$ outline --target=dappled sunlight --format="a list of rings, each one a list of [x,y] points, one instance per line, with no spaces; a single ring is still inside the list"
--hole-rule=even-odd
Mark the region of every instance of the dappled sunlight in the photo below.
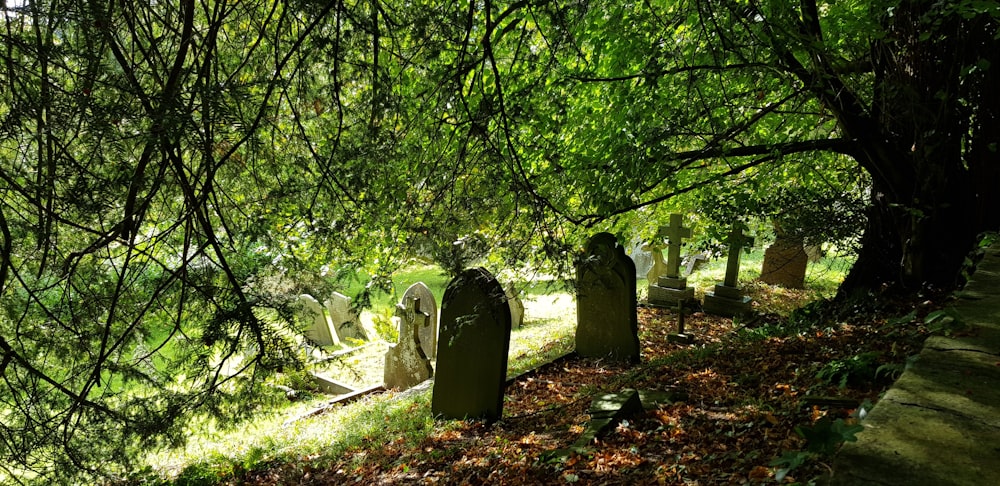
[[[604,360],[573,357],[546,364],[572,350],[576,306],[570,294],[534,295],[525,298],[525,326],[512,330],[508,375],[516,376],[505,391],[503,419],[493,425],[477,421],[434,421],[429,413],[430,390],[409,393],[386,392],[350,405],[329,407],[316,414],[303,404],[290,408],[282,416],[226,436],[218,435],[164,464],[162,471],[178,471],[179,464],[209,457],[228,465],[269,450],[257,463],[277,462],[263,471],[239,476],[242,484],[273,484],[306,477],[321,483],[358,484],[428,481],[479,483],[509,477],[526,484],[545,484],[553,480],[613,482],[625,477],[638,482],[721,484],[772,481],[776,470],[769,463],[785,451],[801,450],[804,439],[794,430],[827,415],[846,417],[850,410],[801,406],[801,399],[812,394],[845,397],[844,403],[876,399],[886,381],[863,376],[882,364],[902,361],[915,350],[916,339],[908,344],[877,338],[881,332],[896,332],[882,320],[861,318],[824,328],[790,327],[780,316],[791,310],[779,306],[801,305],[817,294],[809,290],[788,290],[752,282],[746,288],[769,313],[754,319],[734,320],[697,312],[686,315],[686,329],[695,339],[694,346],[668,342],[667,335],[676,332],[677,318],[675,310],[641,306],[638,311],[642,361],[636,367]],[[590,423],[589,406],[595,396],[625,388],[669,392],[674,398],[626,420],[583,448],[571,448]],[[570,456],[552,463],[546,454],[570,448]],[[799,476],[819,473],[815,465],[802,467]],[[217,449],[234,440],[243,444],[240,448]],[[857,355],[872,356],[873,364],[855,359]],[[300,471],[301,461],[309,462],[308,472]]]

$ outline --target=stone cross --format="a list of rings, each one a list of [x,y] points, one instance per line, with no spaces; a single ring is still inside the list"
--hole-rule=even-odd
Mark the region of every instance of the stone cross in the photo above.
[[[438,328],[438,311],[437,304],[431,291],[423,282],[416,282],[406,289],[403,295],[401,302],[404,304],[410,300],[416,298],[420,300],[420,310],[429,315],[425,325],[418,326],[417,331],[421,348],[426,356],[432,359],[436,357]]]
[[[740,257],[741,252],[744,246],[753,244],[753,238],[742,233],[744,228],[742,224],[735,224],[725,240],[728,246],[729,252],[724,285],[730,287],[738,287],[738,280]]]
[[[428,325],[429,314],[421,310],[421,303],[419,298],[405,299],[405,304],[396,304],[396,315],[399,319],[399,337],[397,345],[391,345],[385,355],[384,376],[384,381],[386,388],[394,388],[404,390],[412,387],[430,378],[433,372],[430,362],[421,348],[419,340],[418,329]]]
[[[668,248],[666,276],[670,278],[680,278],[680,254],[682,239],[691,237],[691,229],[682,226],[682,215],[678,214],[670,214],[670,226],[660,226],[656,237],[666,237],[668,240],[667,250]]]

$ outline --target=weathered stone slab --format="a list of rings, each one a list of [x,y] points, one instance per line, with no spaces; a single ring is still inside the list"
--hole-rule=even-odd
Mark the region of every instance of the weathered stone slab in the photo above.
[[[577,264],[577,311],[576,350],[583,357],[602,357],[633,362],[639,361],[639,352],[635,267],[613,235],[600,232],[589,240],[584,257]]]
[[[776,285],[787,288],[800,289],[804,287],[805,274],[809,258],[804,248],[801,240],[795,240],[787,238],[779,238],[766,249],[761,271],[760,280],[771,285]]]
[[[704,263],[709,261],[711,254],[708,252],[701,252],[697,253],[689,254],[683,257],[681,263],[685,268],[684,276],[689,276],[700,268]]]
[[[1000,484],[1000,373],[1000,255],[989,251],[965,290],[976,295],[976,299],[958,301],[953,312],[964,325],[959,335],[929,337],[917,360],[900,377],[861,423],[866,429],[857,435],[858,441],[845,444],[835,458],[829,484],[837,486],[877,485],[971,485]]]
[[[417,330],[420,346],[427,358],[432,359],[436,358],[438,331],[438,324],[439,318],[437,304],[432,292],[423,282],[416,282],[406,289],[403,295],[401,302],[405,304],[409,299],[416,298],[420,300],[420,310],[428,315],[426,325],[419,326]]]
[[[420,328],[427,327],[430,315],[422,310],[422,304],[419,298],[413,297],[405,300],[405,304],[396,304],[396,315],[399,320],[399,343],[390,346],[385,355],[384,372],[384,379],[385,387],[403,390],[410,388],[430,378],[433,373],[430,361],[424,353],[419,342],[418,332]]]
[[[691,302],[695,300],[694,292],[694,288],[690,287],[686,287],[679,289],[656,285],[649,285],[647,300],[649,304],[667,307],[675,307],[680,302]]]
[[[642,241],[637,239],[633,242],[632,249],[629,255],[635,265],[637,273],[637,279],[646,276],[652,267],[653,263],[652,255],[650,252],[643,249],[646,245]]]
[[[323,346],[335,345],[339,346],[341,343],[335,332],[332,331],[330,323],[322,305],[312,296],[308,294],[303,294],[299,296],[298,300],[302,310],[301,314],[302,318],[306,321],[307,325],[304,331],[306,338],[318,345]]]
[[[741,289],[726,286],[722,284],[718,284],[714,286],[714,291],[705,293],[703,304],[703,309],[705,313],[728,317],[733,317],[746,314],[750,312],[752,308],[750,298],[742,295]]]
[[[436,374],[433,387],[432,413],[436,416],[448,419],[480,418],[492,421],[501,419],[511,327],[511,315],[504,290],[497,280],[484,268],[467,269],[452,280],[446,289],[442,303]]]
[[[358,315],[352,307],[350,298],[337,292],[333,292],[330,297],[324,302],[333,327],[341,342],[345,342],[350,339],[362,341],[367,341],[368,337],[361,323]]]

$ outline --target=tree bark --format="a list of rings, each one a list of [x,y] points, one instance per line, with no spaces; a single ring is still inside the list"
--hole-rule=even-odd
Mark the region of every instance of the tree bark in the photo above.
[[[845,296],[857,290],[893,288],[907,293],[954,288],[965,258],[979,232],[998,229],[997,201],[994,189],[1000,180],[996,157],[999,99],[987,82],[995,81],[996,63],[982,75],[969,72],[969,67],[977,64],[984,47],[995,58],[998,44],[992,39],[990,27],[982,26],[970,33],[970,24],[955,12],[943,17],[935,4],[924,0],[902,1],[892,16],[886,16],[886,37],[874,44],[875,92],[869,117],[840,118],[846,131],[860,134],[858,160],[873,176],[870,213],[857,262],[843,284],[840,295]],[[856,118],[868,118],[877,129],[864,134],[852,124]],[[997,23],[989,18],[971,21],[992,25],[994,30]],[[881,146],[881,150],[865,150],[869,146]]]

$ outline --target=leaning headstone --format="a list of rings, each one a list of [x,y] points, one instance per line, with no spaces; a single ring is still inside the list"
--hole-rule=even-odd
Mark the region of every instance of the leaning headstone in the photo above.
[[[511,315],[504,290],[497,280],[484,268],[466,269],[451,281],[446,289],[442,302],[437,355],[437,368],[432,397],[432,413],[436,416],[448,419],[481,418],[491,422],[501,419],[511,327]]]
[[[404,300],[405,304],[396,304],[396,315],[399,320],[399,340],[397,344],[390,346],[385,355],[384,374],[385,387],[406,390],[430,378],[433,372],[430,362],[420,346],[418,335],[418,330],[429,325],[429,314],[422,310],[422,303],[420,299],[413,297]]]
[[[523,326],[525,307],[519,296],[519,292],[512,285],[505,290],[509,307],[510,307],[512,322],[512,328],[519,328]]]
[[[431,359],[436,358],[438,331],[438,311],[435,299],[429,288],[423,282],[416,282],[406,289],[403,295],[401,302],[404,306],[410,299],[415,298],[420,299],[420,309],[429,315],[425,325],[418,326],[417,331],[421,348],[426,356]]]
[[[779,237],[766,249],[761,271],[760,280],[768,284],[781,286],[786,288],[799,289],[804,287],[806,269],[809,257],[803,246],[802,241],[786,237]]]
[[[301,294],[298,299],[302,309],[302,316],[308,324],[305,330],[305,336],[311,341],[318,345],[323,346],[335,345],[339,346],[341,343],[336,333],[331,330],[331,326],[323,307],[314,297],[308,294]]]
[[[330,297],[324,302],[334,329],[339,338],[342,342],[351,339],[363,341],[367,341],[368,337],[361,323],[358,315],[352,307],[350,298],[337,292],[333,292]]]
[[[684,276],[689,276],[710,259],[711,255],[708,251],[704,252],[689,254],[682,258],[682,264],[685,268]]]
[[[643,248],[647,245],[642,241],[638,239],[633,242],[632,249],[629,255],[635,265],[638,279],[642,276],[647,276],[653,265],[653,257],[651,253]]]
[[[683,217],[679,214],[670,214],[670,225],[660,227],[657,234],[658,238],[666,237],[668,239],[665,275],[659,276],[655,282],[651,281],[648,290],[647,302],[651,304],[663,306],[674,307],[680,302],[690,301],[694,299],[694,289],[687,286],[687,279],[680,274],[680,251],[683,239],[691,237],[691,229],[683,226]]]
[[[576,350],[579,355],[586,357],[600,357],[633,362],[639,362],[639,352],[635,267],[613,235],[600,232],[589,240],[584,257],[577,264],[577,313]]]
[[[728,258],[724,283],[715,285],[714,292],[706,292],[704,300],[703,309],[707,313],[731,317],[750,312],[750,298],[743,295],[742,289],[738,285],[738,279],[740,255],[744,246],[752,244],[753,238],[744,235],[742,225],[736,224],[730,232],[726,240],[728,247]]]

